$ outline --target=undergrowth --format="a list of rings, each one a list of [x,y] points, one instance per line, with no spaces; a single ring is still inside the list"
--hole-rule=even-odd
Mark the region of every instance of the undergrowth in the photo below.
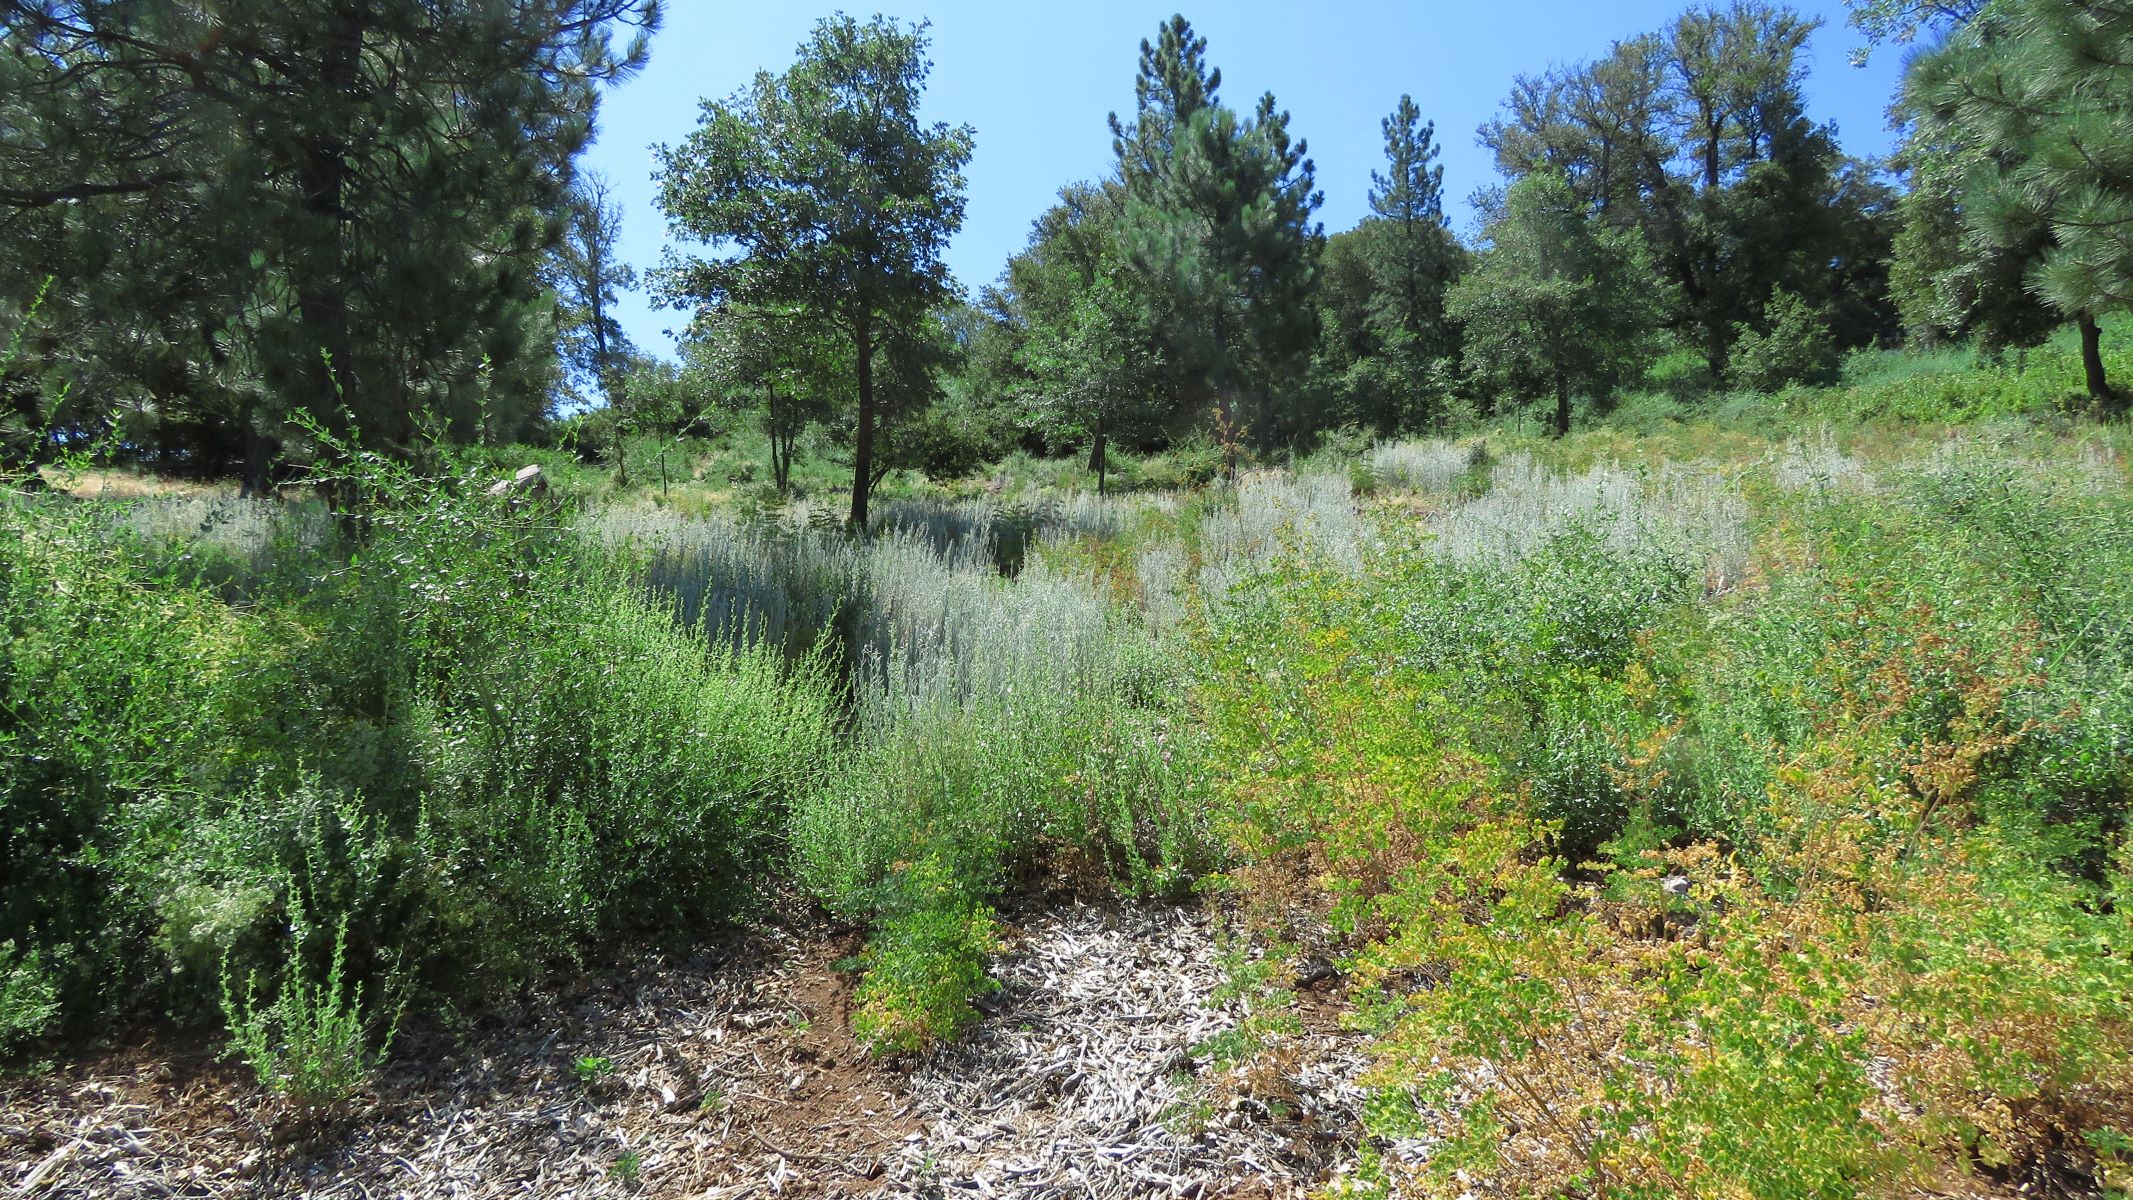
[[[1232,954],[1245,1025],[1194,1050],[1279,1100],[1297,1018],[1282,955],[1329,944],[1373,1056],[1359,1165],[1337,1187],[1365,1194],[1841,1197],[1992,1185],[2123,1187],[2133,1122],[2133,864],[2125,836],[2133,763],[2133,510],[2116,436],[1990,424],[1938,441],[1861,428],[1774,439],[1638,412],[1640,423],[1563,439],[1333,446],[1297,469],[1202,482],[1191,450],[1121,471],[1146,489],[1108,498],[1070,494],[1071,470],[1010,462],[1007,500],[896,501],[863,538],[781,503],[704,516],[486,495],[496,464],[440,458],[422,472],[358,456],[308,505],[70,500],[8,493],[0,508],[0,1043],[19,1052],[118,1015],[221,1016],[262,1078],[308,1107],[347,1100],[386,1050],[398,1013],[474,1006],[589,955],[717,922],[776,876],[868,931],[853,1031],[881,1056],[921,1054],[974,1022],[1000,937],[992,906],[1018,893],[1179,895],[1197,883],[1230,898],[1258,944]],[[1910,389],[1956,362],[1883,378],[1852,365],[1854,388]]]
[[[1341,939],[1354,1019],[1376,1035],[1362,1164],[1341,1186],[1354,1194],[1856,1196],[1961,1186],[1964,1179],[2116,1181],[2116,1150],[2133,1116],[2133,1030],[2121,999],[2133,989],[2125,688],[2130,513],[2122,475],[1982,444],[1881,466],[1870,483],[1787,489],[1750,470],[1754,551],[1739,574],[1698,569],[1697,554],[1725,551],[1706,534],[1683,544],[1601,507],[1549,509],[1496,554],[1456,554],[1401,520],[1358,566],[1298,552],[1239,585],[1205,629],[1198,701],[1246,918],[1278,942],[1309,912]],[[1476,502],[1452,497],[1439,529],[1470,524]]]

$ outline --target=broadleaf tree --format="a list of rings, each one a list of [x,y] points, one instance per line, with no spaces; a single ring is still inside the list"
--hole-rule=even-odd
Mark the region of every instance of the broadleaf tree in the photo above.
[[[1128,259],[1120,239],[1125,200],[1122,186],[1111,180],[1101,185],[1075,184],[1061,190],[1059,202],[1036,221],[1030,246],[1009,263],[1009,293],[1019,336],[1014,362],[1026,373],[1034,408],[1052,434],[1088,438],[1090,468],[1097,473],[1099,493],[1107,490],[1110,444],[1122,425],[1145,426],[1158,416],[1162,359],[1154,298]]]
[[[675,235],[737,254],[705,257],[671,254],[656,276],[668,303],[702,308],[733,304],[799,306],[836,325],[851,343],[853,475],[850,522],[864,530],[877,469],[876,446],[884,404],[876,379],[891,348],[923,337],[925,322],[955,291],[941,255],[964,216],[964,176],[975,136],[968,125],[922,124],[917,115],[928,71],[926,26],[838,15],[819,21],[785,73],[760,72],[750,87],[725,100],[704,102],[699,127],[679,146],[658,148],[658,199]],[[924,395],[920,389],[898,388],[907,399]]]
[[[1610,227],[1637,231],[1656,269],[1674,286],[1666,323],[1681,345],[1701,352],[1711,384],[1726,382],[1731,346],[1743,330],[1767,331],[1772,319],[1764,308],[1775,293],[1799,296],[1829,321],[1833,342],[1845,349],[1892,339],[1898,328],[1886,289],[1895,196],[1870,166],[1844,157],[1831,127],[1810,122],[1805,109],[1806,46],[1820,22],[1760,0],[1692,7],[1663,30],[1618,42],[1599,60],[1517,80],[1502,116],[1481,129],[1503,172],[1514,180],[1534,171],[1557,171]]]
[[[809,428],[828,422],[840,395],[849,395],[849,349],[827,322],[799,306],[765,307],[731,304],[704,313],[683,348],[684,357],[714,381],[728,410],[755,412],[768,443],[774,485],[781,493],[790,490],[792,465],[801,438]]]
[[[1559,172],[1541,171],[1529,175],[1508,189],[1501,213],[1486,226],[1487,247],[1472,271],[1450,289],[1448,308],[1465,329],[1471,368],[1484,383],[1506,389],[1521,400],[1553,396],[1555,433],[1561,437],[1570,431],[1573,395],[1604,396],[1628,373],[1648,360],[1666,301],[1633,234],[1605,228]]]

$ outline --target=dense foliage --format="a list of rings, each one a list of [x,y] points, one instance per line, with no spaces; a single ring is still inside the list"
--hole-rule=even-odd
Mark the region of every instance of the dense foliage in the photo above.
[[[210,475],[240,470],[255,489],[267,483],[277,458],[307,454],[306,420],[378,448],[409,448],[423,423],[443,423],[459,441],[523,439],[540,429],[556,375],[558,310],[545,268],[570,216],[573,159],[591,135],[599,85],[639,66],[659,12],[648,0],[545,0],[539,3],[138,3],[131,0],[28,0],[0,5],[0,223],[0,313],[27,329],[29,350],[0,381],[0,434],[11,458],[49,459],[61,445],[115,434],[142,455]],[[634,25],[637,36],[618,48],[612,35]]]

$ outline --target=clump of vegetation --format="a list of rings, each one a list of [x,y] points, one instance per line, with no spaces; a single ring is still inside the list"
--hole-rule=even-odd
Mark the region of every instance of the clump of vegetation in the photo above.
[[[1303,552],[1275,564],[1213,611],[1200,706],[1248,913],[1279,937],[1302,904],[1344,937],[1361,1020],[1379,1036],[1369,1125],[1386,1145],[1428,1137],[1428,1158],[1366,1152],[1357,1187],[1686,1194],[1753,1179],[1757,1195],[1845,1195],[1954,1171],[2116,1170],[2093,1146],[2133,1112],[2133,1033],[2113,999],[2126,989],[2126,770],[2116,685],[2075,698],[2101,663],[2120,661],[2126,595],[2091,572],[2125,560],[2123,477],[2098,485],[2079,465],[2010,462],[2010,448],[1978,448],[1879,469],[1885,489],[1754,490],[1755,549],[1732,586],[1710,590],[1686,566],[1724,542],[1717,525],[1667,537],[1596,536],[1592,507],[1542,507],[1508,553],[1447,555],[1393,536],[1358,566]],[[1546,473],[1501,476],[1486,497],[1450,505],[1501,507]]]
[[[879,911],[878,931],[861,959],[866,975],[857,992],[853,1029],[859,1040],[878,1056],[909,1055],[950,1039],[977,1016],[970,1000],[1000,986],[986,973],[985,960],[999,945],[991,911],[970,897],[968,884],[930,856],[897,872],[886,886],[886,898]]]
[[[642,592],[623,563],[583,539],[553,511],[486,497],[480,473],[436,481],[364,456],[334,486],[353,501],[348,532],[275,542],[268,567],[243,577],[241,607],[220,598],[231,586],[137,520],[139,502],[48,503],[11,497],[0,510],[0,689],[10,709],[9,743],[0,778],[13,826],[3,931],[58,993],[61,1017],[82,1021],[144,997],[180,1013],[213,1004],[217,971],[280,970],[277,929],[294,924],[346,930],[346,975],[376,987],[387,964],[400,961],[427,990],[464,997],[527,975],[613,931],[725,911],[775,841],[781,808],[815,776],[829,732],[832,699],[812,668],[757,649],[711,653]]]
[[[326,1110],[349,1102],[364,1088],[390,1048],[404,997],[394,995],[390,980],[366,1010],[363,985],[346,977],[347,928],[344,922],[337,930],[322,976],[313,982],[301,934],[292,937],[278,993],[270,1004],[258,1003],[259,972],[248,974],[240,991],[231,978],[223,979],[222,1009],[231,1034],[231,1051],[250,1066],[269,1090],[306,1111]]]
[[[589,1090],[600,1087],[613,1077],[616,1068],[612,1059],[602,1056],[582,1055],[572,1061],[572,1075],[581,1086]]]
[[[45,972],[39,952],[32,950],[17,957],[13,942],[0,944],[0,1055],[10,1055],[45,1032],[59,1013],[57,987]]]

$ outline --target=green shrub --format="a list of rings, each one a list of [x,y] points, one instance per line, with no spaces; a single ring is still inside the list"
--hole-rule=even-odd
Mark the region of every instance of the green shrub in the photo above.
[[[1762,329],[1738,325],[1727,371],[1740,386],[1769,393],[1793,385],[1820,386],[1836,381],[1841,363],[1823,314],[1817,312],[1799,295],[1779,289],[1771,296],[1764,313]]]
[[[39,952],[32,950],[17,956],[13,942],[0,942],[0,1061],[48,1034],[59,1012],[58,988],[45,970]]]
[[[877,931],[861,960],[867,975],[857,991],[853,1033],[876,1055],[887,1057],[914,1053],[951,1039],[977,1015],[969,1001],[1000,986],[985,971],[985,959],[999,946],[991,911],[976,901],[957,872],[930,855],[894,875],[884,886]]]
[[[372,985],[397,961],[427,988],[461,997],[485,995],[605,936],[714,918],[743,896],[780,847],[785,808],[825,760],[834,696],[817,662],[788,666],[773,649],[714,652],[644,593],[629,564],[578,535],[547,505],[514,506],[487,497],[485,467],[433,479],[360,457],[330,489],[360,509],[339,533],[280,539],[239,591],[176,568],[139,505],[8,498],[0,513],[0,871],[0,936],[37,955],[70,1020],[134,1006],[185,1013],[213,1007],[216,971],[277,970],[280,930],[298,922],[343,931],[348,979]],[[265,510],[247,521],[298,520]]]
[[[389,982],[383,989],[382,1012],[365,1012],[363,985],[347,978],[345,971],[347,936],[345,926],[337,930],[322,976],[313,982],[304,944],[306,929],[293,929],[277,997],[263,1008],[257,1001],[258,972],[249,973],[241,995],[227,973],[223,982],[223,1010],[231,1035],[231,1052],[244,1060],[269,1090],[305,1110],[327,1109],[347,1102],[365,1088],[388,1051],[398,1023],[401,1000]],[[383,1027],[373,1040],[373,1029]]]
[[[2126,862],[2127,494],[2116,466],[1998,437],[1818,484],[1784,468],[1746,488],[1758,508],[1747,520],[1715,519],[1689,494],[1500,468],[1485,499],[1452,504],[1426,540],[1397,523],[1355,564],[1303,542],[1236,582],[1210,619],[1197,702],[1244,913],[1280,938],[1299,909],[1316,908],[1340,936],[1359,1021],[1376,1032],[1360,1192],[1855,1197],[1976,1171],[2110,1179],[2133,1102],[2133,1033],[2125,1022]],[[1700,555],[1723,556],[1744,523],[1758,536],[1737,570],[1697,572]],[[1429,1138],[1427,1158],[1379,1153],[1392,1139]]]

